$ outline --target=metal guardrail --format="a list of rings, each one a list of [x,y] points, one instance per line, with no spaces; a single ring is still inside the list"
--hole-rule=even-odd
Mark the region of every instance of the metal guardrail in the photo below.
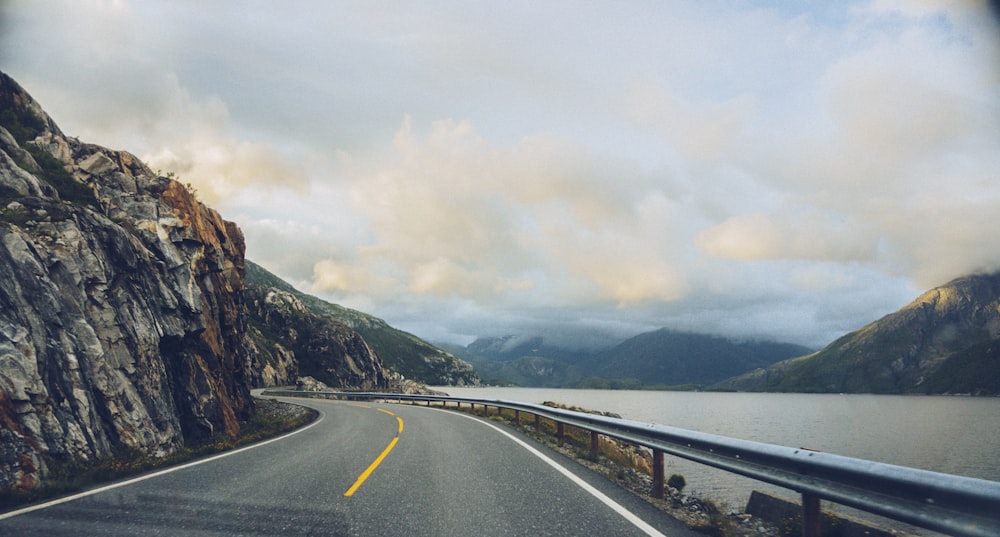
[[[476,405],[514,410],[517,421],[521,412],[534,415],[537,429],[540,417],[556,422],[560,444],[563,438],[563,424],[591,432],[591,451],[596,455],[598,435],[602,435],[650,448],[654,455],[654,496],[663,497],[663,453],[669,454],[799,492],[802,496],[803,514],[803,534],[807,537],[818,537],[820,533],[820,499],[847,506],[920,527],[956,536],[983,537],[1000,537],[1000,482],[958,476],[847,457],[833,454],[737,439],[671,427],[577,412],[521,402],[444,396],[357,392],[315,392],[267,389],[263,395],[322,397],[350,400],[382,400],[387,401],[468,404],[474,409]]]

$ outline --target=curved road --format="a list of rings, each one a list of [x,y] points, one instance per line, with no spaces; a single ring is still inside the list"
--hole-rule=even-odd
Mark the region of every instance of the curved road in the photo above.
[[[417,406],[298,399],[292,401],[318,409],[322,417],[313,425],[279,439],[102,488],[97,492],[29,512],[0,514],[0,535],[93,536],[209,535],[282,536],[444,536],[691,535],[690,530],[600,476],[507,428],[461,413]]]

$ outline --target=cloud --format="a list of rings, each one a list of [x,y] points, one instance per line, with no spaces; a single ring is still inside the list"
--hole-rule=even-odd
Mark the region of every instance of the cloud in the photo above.
[[[382,154],[375,162],[351,163],[352,202],[370,219],[375,242],[363,248],[366,259],[395,262],[401,273],[410,275],[407,292],[485,297],[545,287],[564,300],[592,297],[625,302],[676,297],[681,291],[676,270],[663,257],[663,249],[649,242],[676,243],[664,218],[669,202],[657,189],[657,183],[627,162],[599,158],[550,135],[534,135],[511,145],[495,145],[482,138],[470,122],[443,121],[434,123],[425,137],[417,136],[412,119],[407,118],[395,135],[392,153]]]
[[[996,22],[983,2],[740,3],[671,2],[593,3],[568,9],[559,3],[452,4],[290,3],[249,2],[236,12],[218,3],[194,2],[16,0],[0,4],[0,64],[32,92],[67,132],[86,141],[128,150],[197,187],[201,197],[244,228],[250,256],[303,289],[429,334],[461,340],[480,334],[539,329],[572,340],[594,333],[625,334],[666,325],[753,337],[754,333],[814,342],[858,326],[902,305],[914,292],[970,271],[1000,267],[1000,243],[992,239],[992,218],[1000,208],[1000,49]]]
[[[247,187],[304,188],[306,179],[302,153],[271,143],[249,141],[232,133],[233,127],[226,102],[217,94],[195,94],[187,84],[192,80],[181,75],[184,45],[170,37],[159,23],[176,24],[180,22],[146,3],[120,0],[91,0],[76,2],[20,2],[2,18],[12,20],[13,36],[6,41],[4,57],[29,74],[19,78],[67,133],[87,141],[135,153],[155,169],[177,174],[181,180],[194,184],[203,200],[214,205]],[[38,71],[26,65],[42,62],[47,68]]]
[[[957,23],[970,20],[968,11],[949,9],[938,3],[928,3],[923,10],[905,13],[908,18],[901,25],[897,7],[875,5],[841,37],[843,51],[830,61],[810,88],[799,97],[806,106],[794,108],[799,118],[753,116],[732,162],[753,177],[758,202],[739,204],[697,234],[694,244],[707,255],[750,262],[762,260],[806,260],[875,266],[884,274],[908,277],[918,287],[937,285],[962,274],[997,267],[1000,251],[985,220],[999,209],[1000,183],[995,180],[1000,158],[990,147],[1000,147],[1000,110],[998,70],[985,68],[995,56],[995,43],[986,39],[980,26]]]
[[[174,173],[183,182],[190,182],[197,188],[201,200],[214,206],[248,188],[260,188],[268,190],[287,188],[304,191],[308,181],[304,164],[288,156],[280,154],[274,147],[267,144],[236,140],[212,131],[203,131],[181,139],[171,140],[143,155],[143,160],[155,169],[161,169],[165,173]]]
[[[731,218],[718,225],[701,231],[695,239],[696,246],[709,255],[745,261],[784,259],[842,262],[871,262],[875,260],[877,238],[862,225],[852,222],[843,222],[829,216],[815,213],[770,216],[762,213],[754,213]]]

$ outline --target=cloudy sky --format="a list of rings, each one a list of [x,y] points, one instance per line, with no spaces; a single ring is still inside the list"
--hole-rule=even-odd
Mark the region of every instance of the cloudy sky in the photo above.
[[[901,307],[922,291],[969,272],[1000,269],[1000,31],[985,2],[953,0],[797,1],[385,1],[7,0],[0,2],[0,68],[22,83],[70,136],[137,154],[153,166],[195,185],[201,199],[241,226],[247,236],[248,256],[307,292],[371,313],[429,340],[467,343],[477,336],[514,333],[556,335],[582,342],[605,333],[626,336],[664,326],[741,337],[766,337],[818,346]]]

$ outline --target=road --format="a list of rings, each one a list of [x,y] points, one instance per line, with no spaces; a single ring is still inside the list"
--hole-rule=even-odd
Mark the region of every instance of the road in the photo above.
[[[0,535],[91,536],[243,535],[248,536],[445,536],[692,535],[688,529],[599,475],[507,428],[461,413],[431,408],[391,404],[366,404],[317,400],[293,400],[320,410],[322,418],[308,428],[271,442],[121,483],[82,497],[15,516],[0,515]]]

